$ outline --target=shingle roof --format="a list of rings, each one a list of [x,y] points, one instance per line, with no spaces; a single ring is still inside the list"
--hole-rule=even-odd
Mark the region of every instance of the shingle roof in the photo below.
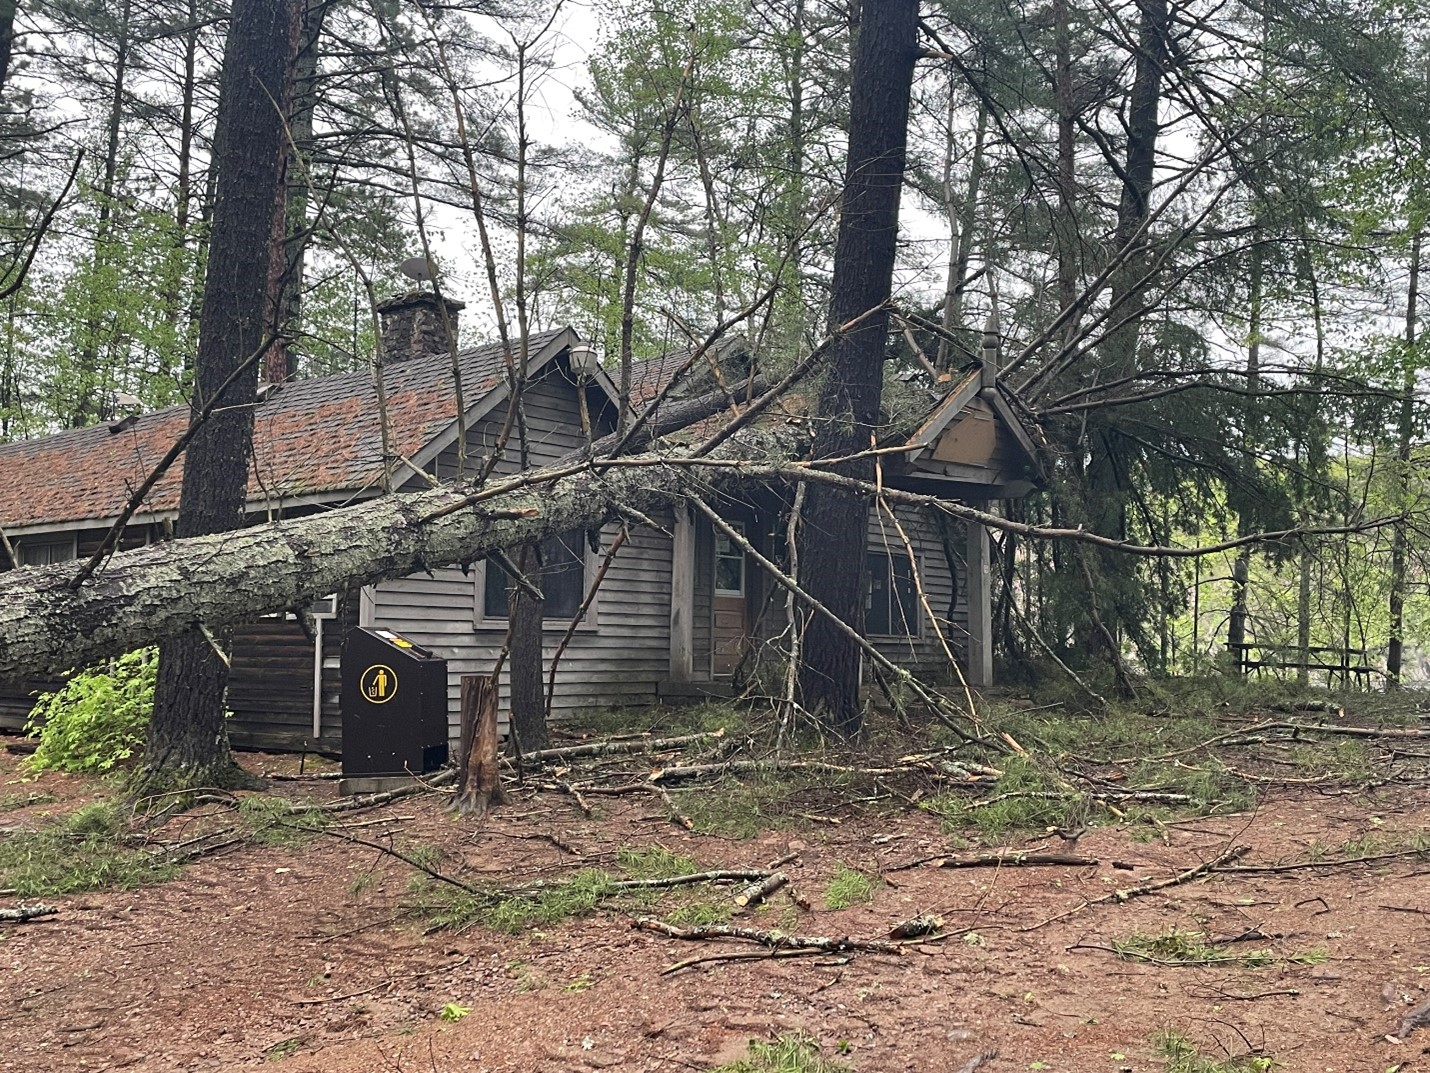
[[[374,383],[368,370],[286,383],[257,405],[248,496],[253,505],[296,497],[360,491],[377,485],[381,476],[381,440]],[[190,414],[187,404],[141,416],[131,427],[112,434],[107,423],[32,440],[0,444],[0,479],[6,492],[0,499],[0,528],[17,529],[36,525],[112,519],[184,430]],[[449,355],[439,354],[383,367],[390,435],[394,450],[410,460],[455,420],[453,378]],[[505,384],[505,367],[498,344],[459,353],[465,405],[470,408]],[[152,490],[139,514],[170,512],[178,508],[183,462],[181,457]],[[559,330],[534,335],[529,346],[534,358],[564,333]]]

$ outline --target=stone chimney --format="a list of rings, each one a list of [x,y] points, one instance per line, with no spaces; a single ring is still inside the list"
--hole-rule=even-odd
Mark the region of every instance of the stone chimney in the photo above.
[[[381,359],[383,364],[392,364],[415,358],[448,353],[449,347],[437,296],[427,291],[414,291],[382,301],[377,307],[381,322]],[[443,297],[454,345],[458,342],[458,317],[465,303]]]

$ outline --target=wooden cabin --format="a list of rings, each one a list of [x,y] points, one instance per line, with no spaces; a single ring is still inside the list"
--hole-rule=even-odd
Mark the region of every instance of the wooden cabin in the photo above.
[[[552,701],[555,715],[599,707],[638,706],[730,691],[779,651],[786,629],[783,595],[706,519],[677,506],[631,529],[561,658]],[[390,629],[448,659],[450,728],[456,738],[460,678],[491,671],[507,639],[506,581],[496,562],[450,567],[333,595],[310,607],[248,623],[234,634],[229,694],[231,740],[240,747],[336,752],[341,744],[339,696],[341,639],[355,624]],[[951,676],[944,640],[959,654],[971,684],[991,683],[987,533],[898,509],[899,527],[876,511],[870,515],[868,634],[890,660],[935,678]],[[187,424],[187,406],[0,447],[0,468],[12,492],[0,505],[0,522],[22,565],[53,563],[92,554],[129,496]],[[506,417],[507,381],[501,348],[489,346],[459,352],[465,420],[455,421],[455,380],[433,296],[415,294],[384,304],[382,379],[391,451],[403,461],[389,481],[393,489],[414,489],[457,474],[459,427],[464,429],[468,472],[488,461]],[[311,513],[383,493],[382,434],[374,376],[368,371],[268,386],[257,405],[248,510],[253,523]],[[1036,474],[1035,447],[996,387],[977,369],[934,403],[904,458],[885,467],[889,484],[981,503],[1025,494]],[[575,332],[565,328],[532,338],[523,400],[530,466],[543,466],[614,427],[618,393]],[[542,577],[548,615],[544,651],[548,664],[620,529],[610,524],[595,534],[570,534],[549,540]],[[781,561],[787,502],[764,489],[745,500],[725,499],[716,508],[762,552]],[[177,511],[182,461],[157,484],[123,533],[125,548],[167,538]],[[21,728],[40,682],[0,682],[0,727]],[[636,367],[636,404],[664,388],[680,363],[667,357]],[[520,459],[513,439],[495,465],[498,474],[517,471]],[[915,595],[915,577],[935,614],[931,622]],[[707,386],[695,375],[679,389],[692,395]]]

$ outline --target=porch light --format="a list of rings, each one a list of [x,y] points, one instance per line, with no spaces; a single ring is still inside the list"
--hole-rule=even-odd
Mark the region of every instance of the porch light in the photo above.
[[[575,374],[582,377],[588,377],[596,374],[600,366],[598,354],[595,347],[586,343],[577,343],[570,348],[569,355],[570,367]]]

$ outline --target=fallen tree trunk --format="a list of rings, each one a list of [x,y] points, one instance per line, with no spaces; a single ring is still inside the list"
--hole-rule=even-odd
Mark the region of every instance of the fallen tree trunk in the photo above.
[[[213,630],[304,604],[352,584],[369,584],[481,558],[495,550],[536,542],[553,533],[594,528],[632,511],[651,512],[678,495],[688,478],[677,457],[650,455],[642,463],[595,471],[585,462],[532,471],[477,491],[451,486],[384,496],[323,514],[150,546],[114,555],[76,592],[68,587],[77,564],[18,570],[0,575],[0,678],[62,672],[175,635],[201,624]],[[787,427],[776,430],[748,429],[721,446],[716,463],[702,466],[701,478],[716,485],[744,479],[740,461],[785,462],[802,453],[808,442],[801,431]]]

